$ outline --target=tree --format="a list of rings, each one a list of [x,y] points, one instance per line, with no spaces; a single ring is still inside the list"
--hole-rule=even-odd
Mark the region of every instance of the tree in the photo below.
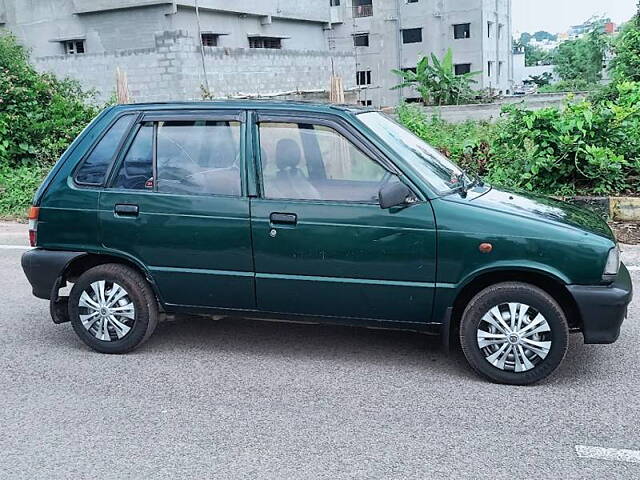
[[[532,46],[528,44],[524,44],[525,60],[525,66],[551,65],[553,62],[553,54],[542,49],[541,48]]]
[[[408,88],[416,88],[426,104],[445,105],[468,103],[473,97],[472,84],[477,82],[472,78],[482,72],[471,72],[459,75],[454,74],[453,54],[450,48],[440,61],[434,54],[423,57],[418,63],[415,71],[392,70],[391,71],[402,78],[402,82],[391,89]]]
[[[545,40],[556,41],[557,39],[557,35],[554,35],[546,31],[539,31],[533,34],[533,38],[538,41],[540,42]]]
[[[602,33],[597,30],[594,30],[584,36],[575,40],[562,43],[558,48],[554,58],[554,63],[556,66],[556,73],[564,80],[572,80],[583,79],[590,83],[598,83],[602,78],[602,72],[605,50],[607,46],[607,41]]]
[[[624,27],[618,38],[613,45],[613,49],[615,56],[610,67],[613,73],[614,80],[617,82],[626,81],[635,81],[640,82],[640,1],[638,4],[638,13]]]

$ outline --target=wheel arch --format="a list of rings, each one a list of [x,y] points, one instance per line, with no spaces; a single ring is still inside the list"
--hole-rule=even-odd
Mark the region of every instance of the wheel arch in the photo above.
[[[75,283],[78,277],[88,270],[97,266],[107,264],[118,264],[127,266],[140,273],[147,281],[151,286],[154,293],[160,305],[163,306],[162,298],[155,282],[149,271],[141,264],[133,259],[116,254],[110,253],[87,253],[71,260],[66,266],[61,275],[62,285],[66,282]]]
[[[448,328],[448,337],[450,342],[458,342],[458,333],[462,315],[466,306],[473,297],[485,288],[498,283],[513,281],[531,284],[543,290],[556,300],[564,312],[570,329],[582,329],[582,319],[577,304],[567,288],[566,283],[561,279],[547,272],[533,269],[501,269],[481,272],[466,280],[456,293],[453,303]]]

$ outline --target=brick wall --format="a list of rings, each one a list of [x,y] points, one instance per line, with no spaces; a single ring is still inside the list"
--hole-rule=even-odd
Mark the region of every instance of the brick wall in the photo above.
[[[31,58],[38,70],[51,72],[61,77],[70,77],[79,80],[84,87],[97,90],[97,101],[104,101],[113,95],[115,88],[115,72],[117,67],[127,73],[130,92],[134,101],[140,102],[201,99],[204,80],[199,47],[194,39],[183,30],[156,33],[154,47],[118,51],[114,53],[92,54],[73,56],[63,55]],[[355,80],[355,59],[350,53],[330,53],[322,51],[280,50],[229,48],[205,48],[205,60],[211,92],[218,98],[243,94],[267,94],[298,89],[303,90],[328,89],[333,62],[336,73],[342,76],[346,87],[352,87]]]

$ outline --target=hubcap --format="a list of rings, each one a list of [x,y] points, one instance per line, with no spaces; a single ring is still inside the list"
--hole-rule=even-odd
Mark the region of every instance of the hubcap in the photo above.
[[[122,339],[131,331],[135,321],[135,308],[126,289],[115,283],[102,280],[90,284],[82,293],[79,300],[79,317],[84,327],[96,338],[103,341],[110,341]]]
[[[532,369],[546,358],[551,348],[551,328],[543,315],[527,304],[515,303],[504,303],[491,308],[481,319],[477,332],[477,338],[478,346],[488,362],[502,370],[516,372],[524,372]]]

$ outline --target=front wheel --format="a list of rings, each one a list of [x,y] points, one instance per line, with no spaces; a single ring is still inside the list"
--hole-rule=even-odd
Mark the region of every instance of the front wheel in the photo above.
[[[460,328],[460,338],[463,351],[472,368],[485,377],[497,383],[520,385],[533,384],[547,377],[560,365],[566,354],[568,346],[568,325],[564,312],[557,302],[547,293],[541,289],[532,285],[516,282],[508,282],[494,285],[483,290],[472,299],[463,313]]]
[[[69,298],[69,314],[73,328],[82,341],[95,350],[104,353],[126,353],[140,345],[150,337],[156,327],[158,319],[158,307],[156,298],[149,284],[143,276],[132,268],[118,264],[103,264],[90,269],[81,275],[71,290]]]

